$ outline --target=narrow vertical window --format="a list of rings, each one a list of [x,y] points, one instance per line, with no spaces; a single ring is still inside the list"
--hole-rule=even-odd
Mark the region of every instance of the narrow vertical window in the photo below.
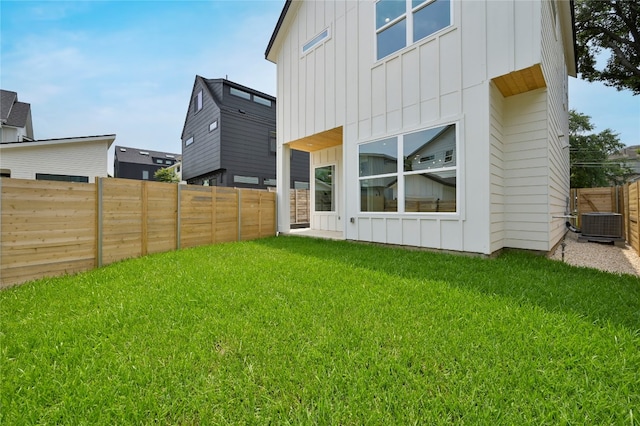
[[[199,91],[194,99],[194,112],[197,112],[201,110],[203,105],[203,102],[202,91],[203,90]]]
[[[334,178],[335,168],[334,164],[329,166],[317,167],[315,170],[315,211],[334,212],[335,210],[335,204],[334,199],[335,195],[334,184]]]

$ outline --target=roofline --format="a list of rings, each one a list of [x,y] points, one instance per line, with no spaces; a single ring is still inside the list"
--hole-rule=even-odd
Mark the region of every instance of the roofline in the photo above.
[[[283,24],[292,2],[292,0],[286,0],[284,5],[273,33],[271,37],[265,52],[265,59],[275,63],[273,60],[269,59],[269,55],[272,48],[274,44],[280,30]]]
[[[576,54],[577,48],[575,22],[575,15],[574,0],[567,1],[562,1],[558,2],[561,21],[562,42],[565,54],[565,58],[568,74],[573,77],[576,77],[578,69],[577,62],[578,59]]]
[[[115,140],[116,136],[115,134],[110,134],[108,135],[86,136],[66,138],[45,139],[39,140],[16,142],[4,142],[0,143],[0,149],[42,146],[61,144],[65,144],[89,142],[97,142],[104,141],[108,142],[107,148],[109,148]]]
[[[221,82],[230,86],[233,86],[239,89],[251,92],[252,94],[256,94],[263,97],[268,98],[271,100],[276,101],[276,97],[255,89],[249,87],[232,81],[225,78],[210,79],[202,77],[205,82],[213,82],[217,83]]]
[[[177,158],[182,156],[182,154],[170,152],[158,151],[155,150],[142,148],[126,146],[119,145],[115,145],[114,147],[116,151],[121,148],[127,150],[137,151],[141,151],[158,154],[167,155],[171,155]]]

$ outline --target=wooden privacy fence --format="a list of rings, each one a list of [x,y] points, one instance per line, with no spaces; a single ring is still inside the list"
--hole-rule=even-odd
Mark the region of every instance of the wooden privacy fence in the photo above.
[[[0,288],[38,278],[84,271],[124,259],[201,245],[254,239],[276,234],[276,194],[258,190],[217,187],[190,186],[164,183],[121,179],[97,179],[95,184],[40,181],[0,178]]]
[[[593,188],[571,189],[571,207],[572,211],[577,213],[578,217],[577,225],[580,226],[579,220],[581,214],[595,212],[610,212],[623,214],[623,234],[628,244],[640,255],[640,202],[639,198],[640,188],[640,180],[623,186],[599,188]]]

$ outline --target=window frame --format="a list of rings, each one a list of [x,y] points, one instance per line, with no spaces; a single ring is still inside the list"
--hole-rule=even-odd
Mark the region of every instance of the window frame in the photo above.
[[[322,30],[307,41],[301,46],[300,51],[301,57],[305,56],[316,49],[323,45],[330,40],[332,36],[331,25]]]
[[[193,144],[194,142],[194,136],[191,136],[184,141],[185,147],[187,147]]]
[[[250,92],[230,86],[229,87],[229,94],[236,97],[246,100],[251,100],[252,97]]]
[[[377,14],[376,5],[385,0],[374,0],[374,46],[375,62],[386,59],[399,52],[417,43],[428,39],[450,28],[454,25],[453,0],[446,0],[449,4],[449,24],[419,39],[414,40],[414,15],[429,6],[437,2],[439,0],[426,0],[414,7],[413,0],[405,0],[405,10],[402,14],[386,23],[378,28],[377,23]],[[378,36],[385,31],[404,20],[406,22],[405,29],[405,42],[404,46],[389,53],[383,56],[378,57]]]
[[[196,113],[196,114],[203,109],[203,92],[202,90],[198,91],[194,99],[194,109],[195,109],[194,113]]]
[[[427,216],[440,216],[464,218],[462,201],[463,185],[463,165],[459,154],[462,148],[461,144],[462,125],[461,120],[443,122],[436,125],[414,129],[372,140],[364,141],[358,144],[357,152],[358,170],[360,170],[360,147],[365,145],[395,138],[397,143],[397,164],[396,171],[389,173],[374,174],[358,175],[357,191],[360,195],[362,188],[360,183],[364,180],[395,177],[397,182],[397,206],[395,211],[362,211],[362,201],[358,202],[358,215],[399,215],[406,216],[410,215]],[[406,194],[405,185],[407,176],[426,174],[434,174],[455,171],[456,180],[455,193],[456,210],[452,212],[430,211],[420,212],[406,211]],[[453,150],[451,162],[455,162],[455,166],[446,165],[436,168],[405,171],[405,136],[414,134],[429,130],[434,130],[440,128],[444,129],[450,125],[454,125],[455,145]]]

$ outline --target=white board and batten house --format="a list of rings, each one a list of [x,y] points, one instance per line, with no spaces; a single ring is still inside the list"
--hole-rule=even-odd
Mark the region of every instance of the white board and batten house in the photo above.
[[[312,204],[311,229],[339,232],[345,239],[441,249],[490,255],[506,247],[549,252],[565,233],[564,220],[569,192],[568,77],[576,75],[572,2],[561,0],[417,0],[307,1],[287,1],[264,56],[277,65],[277,170],[279,182],[288,182],[290,149],[310,151]],[[278,232],[290,231],[288,192],[278,187]]]

